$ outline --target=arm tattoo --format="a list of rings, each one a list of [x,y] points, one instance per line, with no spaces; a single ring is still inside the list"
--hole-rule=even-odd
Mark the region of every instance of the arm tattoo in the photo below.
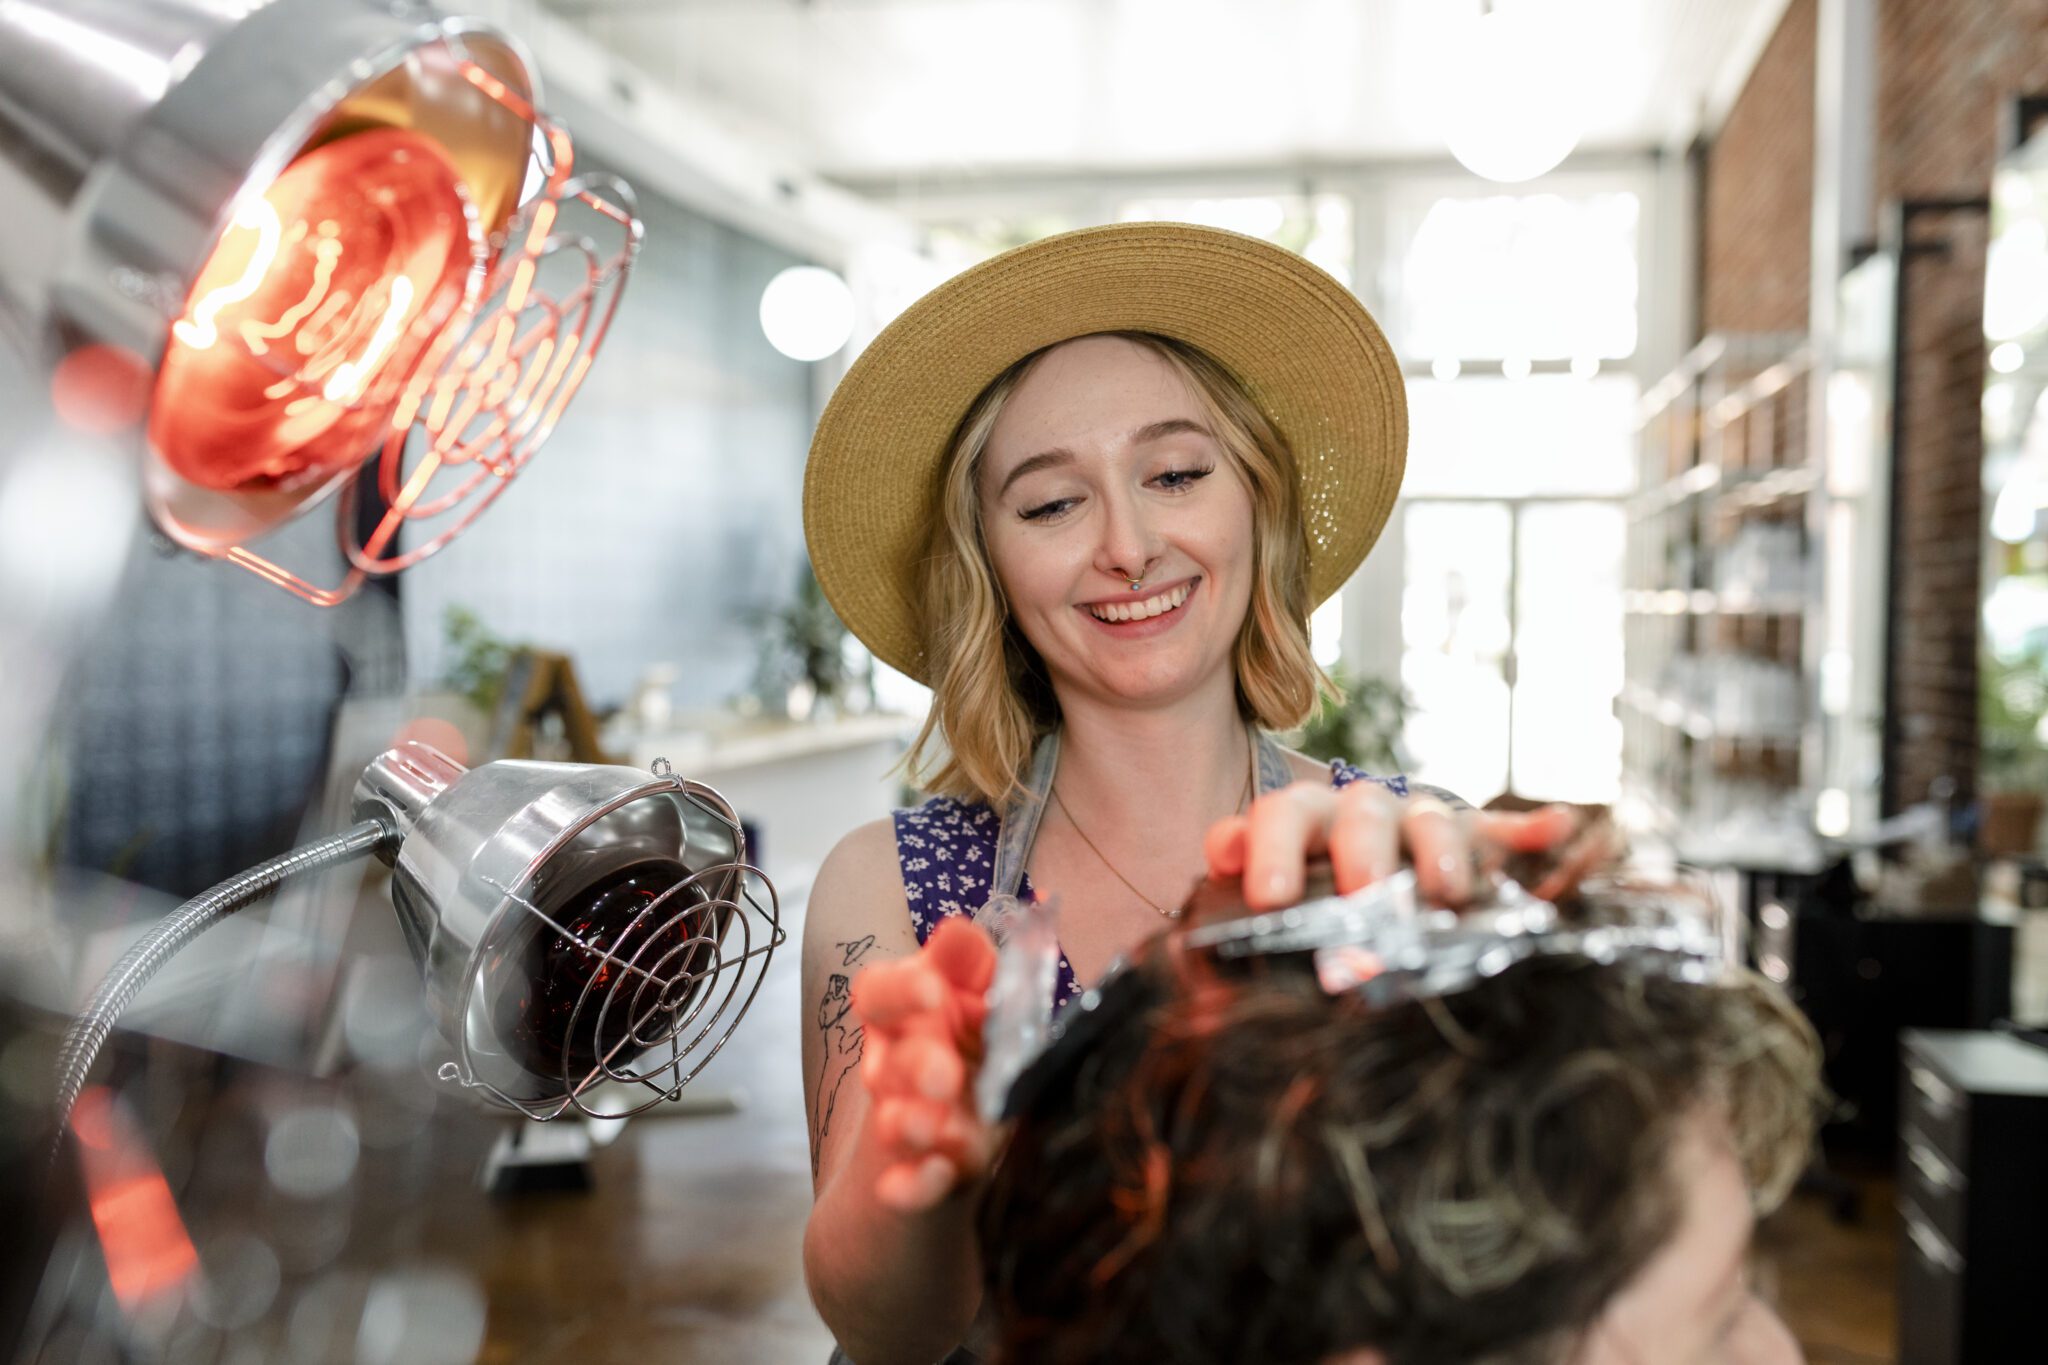
[[[824,1055],[811,1148],[812,1178],[817,1176],[823,1140],[829,1130],[840,1088],[861,1059],[864,1039],[863,1027],[849,1017],[851,1006],[850,975],[876,943],[873,935],[835,944],[841,955],[841,965],[847,973],[831,973],[817,1009],[817,1024],[824,1037]]]

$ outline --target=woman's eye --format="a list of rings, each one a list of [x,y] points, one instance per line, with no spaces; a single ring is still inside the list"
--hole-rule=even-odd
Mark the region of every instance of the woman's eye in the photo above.
[[[1034,521],[1055,519],[1071,508],[1077,500],[1072,498],[1057,499],[1020,510],[1019,515],[1023,520]]]
[[[1213,466],[1206,468],[1171,469],[1157,476],[1154,481],[1168,491],[1182,491],[1192,486],[1213,471]]]

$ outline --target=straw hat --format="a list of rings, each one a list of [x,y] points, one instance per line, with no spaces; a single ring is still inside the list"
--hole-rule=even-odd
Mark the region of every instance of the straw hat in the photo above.
[[[1192,344],[1223,364],[1288,441],[1298,469],[1299,503],[1306,522],[1311,600],[1319,603],[1343,585],[1379,535],[1395,500],[1406,460],[1405,388],[1397,361],[1375,321],[1351,293],[1324,271],[1289,251],[1237,233],[1177,223],[1133,223],[1081,229],[1013,249],[950,278],[910,307],[869,344],[838,386],[816,427],[803,488],[805,531],[816,579],[841,619],[882,661],[927,682],[918,612],[919,568],[933,520],[942,463],[959,424],[981,391],[1016,361],[1051,344],[1100,331],[1144,331]]]

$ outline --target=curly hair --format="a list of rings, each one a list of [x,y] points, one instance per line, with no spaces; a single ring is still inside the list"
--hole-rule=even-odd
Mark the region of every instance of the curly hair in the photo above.
[[[1229,977],[1163,938],[1130,971],[1139,1000],[1021,1120],[981,1207],[981,1245],[1002,1365],[1137,1359],[1187,1365],[1317,1365],[1344,1351],[1372,1347],[1395,1365],[1551,1365],[1566,1358],[1604,1306],[1671,1234],[1681,1202],[1668,1166],[1677,1135],[1704,1107],[1725,1116],[1759,1210],[1775,1206],[1802,1167],[1818,1109],[1818,1047],[1809,1025],[1776,987],[1748,972],[1705,986],[1576,958],[1534,958],[1463,994],[1375,1010],[1355,995],[1327,996],[1309,973],[1275,967]]]

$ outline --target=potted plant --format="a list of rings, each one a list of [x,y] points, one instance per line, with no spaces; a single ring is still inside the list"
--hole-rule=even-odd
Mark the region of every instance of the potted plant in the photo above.
[[[756,672],[755,692],[770,709],[785,708],[792,719],[803,720],[815,712],[836,713],[859,688],[868,665],[865,652],[858,650],[820,588],[807,559],[800,568],[794,594],[786,606],[753,614],[753,622],[764,630],[762,653]]]
[[[1330,670],[1331,679],[1343,695],[1341,701],[1322,696],[1313,716],[1300,732],[1295,745],[1306,755],[1325,760],[1342,759],[1375,774],[1399,773],[1405,768],[1401,753],[1401,734],[1411,707],[1407,697],[1397,685],[1375,677],[1352,677],[1341,663]]]

